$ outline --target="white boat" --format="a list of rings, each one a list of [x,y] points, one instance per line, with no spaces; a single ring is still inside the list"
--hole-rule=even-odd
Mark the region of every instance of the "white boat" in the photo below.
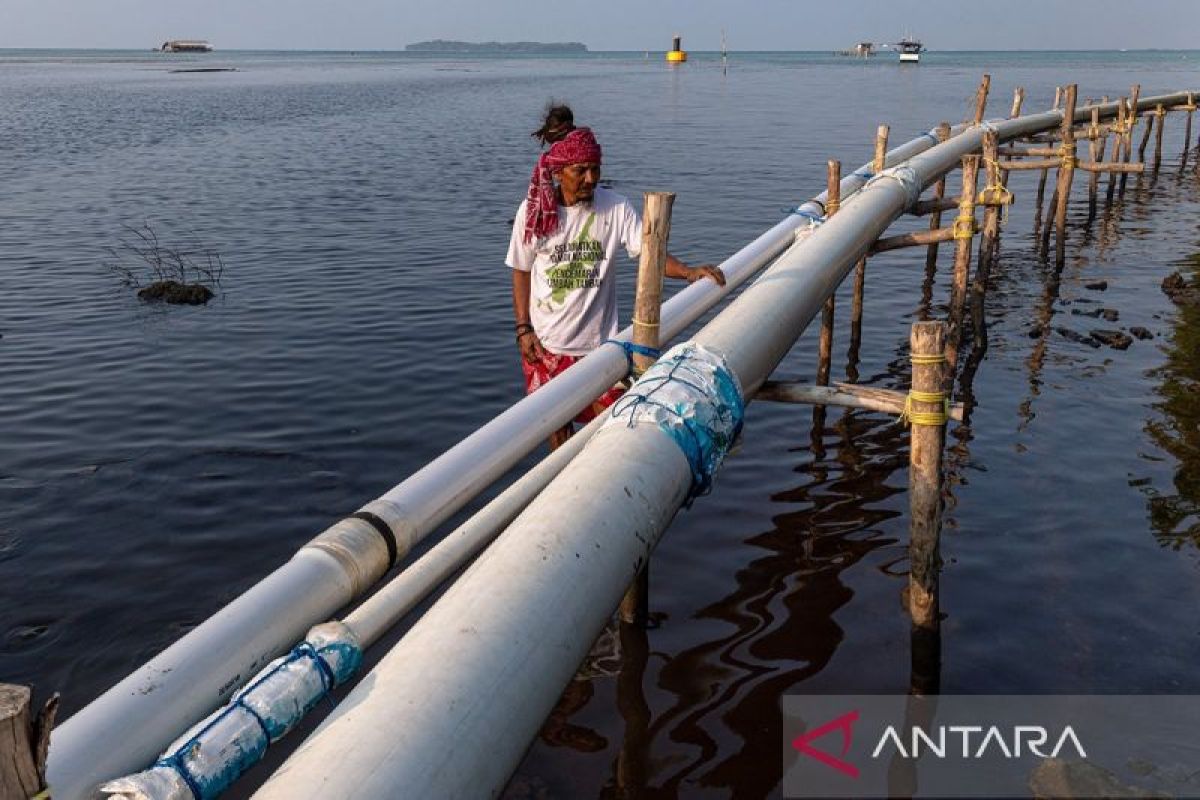
[[[920,59],[920,53],[924,51],[922,43],[911,37],[907,36],[895,45],[899,52],[899,59],[901,63],[917,63]]]
[[[160,49],[163,52],[212,52],[214,48],[211,44],[206,41],[200,40],[170,40],[163,43]]]

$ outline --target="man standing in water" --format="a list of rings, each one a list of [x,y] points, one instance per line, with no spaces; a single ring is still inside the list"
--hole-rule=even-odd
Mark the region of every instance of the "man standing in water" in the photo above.
[[[533,392],[618,332],[616,278],[612,263],[619,243],[633,259],[640,255],[642,228],[638,213],[624,196],[599,186],[601,171],[601,148],[589,128],[573,128],[569,108],[552,108],[542,129],[534,134],[553,144],[540,158],[532,176],[527,197],[519,207],[506,260],[512,272],[516,333],[528,394]],[[723,286],[726,280],[718,267],[707,265],[692,268],[668,253],[664,275],[693,282],[706,276]],[[581,412],[575,420],[585,424],[614,402],[624,390],[614,386]],[[574,433],[570,422],[550,436],[551,450],[559,446]]]

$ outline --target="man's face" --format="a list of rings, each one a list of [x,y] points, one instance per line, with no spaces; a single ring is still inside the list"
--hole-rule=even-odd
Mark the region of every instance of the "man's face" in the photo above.
[[[600,163],[591,162],[575,164],[565,167],[558,173],[559,181],[563,196],[564,203],[568,205],[581,201],[590,202],[594,196],[594,190],[600,179],[601,173]]]

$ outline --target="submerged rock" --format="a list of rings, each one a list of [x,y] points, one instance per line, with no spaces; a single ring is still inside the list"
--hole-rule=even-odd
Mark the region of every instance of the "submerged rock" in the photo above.
[[[1162,281],[1161,288],[1174,303],[1184,305],[1200,305],[1200,286],[1188,283],[1181,273],[1175,272],[1168,276]]]
[[[1133,326],[1128,330],[1132,335],[1140,340],[1147,340],[1152,339],[1154,334],[1146,328],[1141,326]]]
[[[1100,342],[1090,336],[1084,335],[1064,327],[1056,327],[1054,330],[1060,335],[1070,340],[1078,343],[1087,345],[1094,348],[1098,348],[1101,346]]]
[[[1075,315],[1086,316],[1097,318],[1102,318],[1110,322],[1116,322],[1119,318],[1119,314],[1118,310],[1109,308],[1099,308],[1088,311],[1073,308],[1071,313]]]
[[[184,284],[171,280],[156,282],[139,290],[137,294],[140,299],[150,302],[165,302],[169,304],[177,304],[200,305],[205,304],[215,295],[210,288],[199,284]]]
[[[1090,332],[1091,336],[1102,343],[1119,350],[1126,350],[1132,343],[1132,337],[1122,331],[1101,329],[1095,329]]]
[[[1104,280],[1093,282],[1084,284],[1084,288],[1091,290],[1100,291],[1108,290],[1108,282]]]

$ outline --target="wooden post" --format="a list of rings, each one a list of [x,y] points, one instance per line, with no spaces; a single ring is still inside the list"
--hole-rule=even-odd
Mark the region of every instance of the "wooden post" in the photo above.
[[[988,94],[990,90],[990,75],[985,73],[982,77],[981,83],[977,92],[975,109],[974,114],[974,124],[978,126],[983,122],[986,106]]]
[[[1118,98],[1117,123],[1115,128],[1111,163],[1116,164],[1122,162],[1122,156],[1124,152],[1125,135],[1124,131],[1127,124],[1126,109],[1126,102],[1124,98]],[[1117,172],[1110,172],[1108,184],[1106,191],[1106,205],[1111,205],[1114,199],[1117,176]]]
[[[936,263],[939,245],[935,242],[928,246],[926,260],[926,280],[930,281],[936,270]],[[936,183],[933,190],[933,198],[938,201],[945,197],[946,178],[944,174]],[[940,143],[948,140],[950,133],[950,126],[948,122],[941,122],[936,129],[936,134]],[[940,210],[936,210],[931,213],[930,218],[929,230],[935,230],[941,227],[942,214]]]
[[[958,216],[954,223],[956,247],[949,314],[949,325],[946,350],[948,375],[953,376],[962,335],[964,309],[968,280],[974,223],[974,204],[980,156],[966,156],[962,162],[962,190]]]
[[[36,796],[45,789],[45,764],[50,734],[58,704],[58,694],[51,697],[35,720],[31,713],[32,691],[27,687],[0,683],[0,798],[22,800]]]
[[[985,131],[983,139],[983,161],[985,166],[986,178],[983,201],[989,204],[985,208],[979,250],[978,263],[972,292],[982,299],[993,261],[996,255],[1002,207],[993,203],[1007,199],[1008,195],[1006,188],[1002,185],[997,152],[998,148],[998,137],[994,130]]]
[[[1012,119],[1018,118],[1021,114],[1025,91],[1023,87],[1018,86],[1014,91],[1014,96],[1009,118]]]
[[[1061,135],[1062,161],[1056,186],[1057,204],[1055,216],[1056,246],[1055,265],[1062,265],[1065,260],[1065,245],[1067,213],[1076,160],[1073,117],[1076,107],[1077,84],[1071,84],[1066,87]]]
[[[1162,103],[1156,106],[1155,116],[1157,121],[1155,137],[1155,148],[1153,168],[1156,172],[1161,166],[1163,137],[1166,115],[1166,111]]]
[[[1145,164],[1145,153],[1151,136],[1155,127],[1155,120],[1158,115],[1154,112],[1146,114],[1146,124],[1137,153],[1138,161]]]
[[[1129,163],[1132,156],[1133,144],[1133,132],[1136,127],[1139,116],[1138,103],[1140,92],[1140,84],[1134,84],[1131,88],[1130,96],[1127,102],[1125,133],[1125,142],[1123,152],[1123,163]],[[1126,188],[1127,174],[1123,173],[1120,178],[1120,193],[1123,197]]]
[[[1095,164],[1103,163],[1107,135],[1100,136],[1099,108],[1093,108],[1090,132],[1089,150],[1091,161]],[[1091,172],[1089,179],[1089,220],[1096,216],[1100,172]]]
[[[1054,100],[1052,109],[1055,110],[1059,109],[1061,103],[1062,97],[1062,86],[1056,86]]]
[[[1191,138],[1193,113],[1196,109],[1194,94],[1189,92],[1187,96],[1186,113],[1185,130],[1183,156],[1182,165],[1186,166],[1192,145]]]
[[[932,632],[938,628],[939,604],[938,599],[942,453],[945,431],[944,397],[947,383],[944,362],[946,328],[942,322],[917,322],[912,325],[910,339],[912,363],[912,390],[909,421],[912,425],[910,451],[909,489],[910,497],[910,525],[908,607],[913,625]]]
[[[832,347],[836,290],[825,302],[822,313],[822,323],[819,340],[819,356],[816,383],[822,386],[828,386],[831,368]],[[827,162],[827,198],[825,206],[825,216],[828,220],[838,211],[840,204],[841,163],[835,159]]]
[[[848,373],[852,381],[857,380],[857,367],[861,338],[861,331],[863,307],[863,296],[865,289],[865,274],[867,259],[865,255],[856,265],[851,314],[851,338],[848,355]],[[876,175],[885,168],[889,126],[885,124],[878,126],[872,172]]]
[[[671,212],[675,195],[669,192],[646,192],[644,196],[643,231],[634,309],[632,343],[654,349],[659,347],[659,328],[663,279],[665,271]],[[621,602],[619,612],[622,622],[644,624],[648,615],[648,564],[642,569]],[[655,358],[633,353],[633,374],[638,377],[655,362]]]

